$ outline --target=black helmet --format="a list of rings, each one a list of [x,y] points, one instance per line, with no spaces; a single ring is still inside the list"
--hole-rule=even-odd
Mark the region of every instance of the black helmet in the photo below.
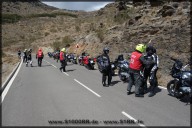
[[[109,53],[109,48],[105,47],[103,50],[104,53],[107,54]]]
[[[178,70],[180,70],[182,68],[183,64],[180,60],[177,60],[174,65],[174,67]]]
[[[148,46],[146,49],[147,54],[151,55],[155,53],[156,53],[156,49],[152,46]]]

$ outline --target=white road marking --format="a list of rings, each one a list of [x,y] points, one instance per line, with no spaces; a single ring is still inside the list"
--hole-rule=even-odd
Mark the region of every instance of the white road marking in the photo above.
[[[130,119],[135,121],[136,123],[137,121],[137,120],[128,114],[126,112],[122,111],[122,114]],[[146,127],[146,126],[140,123],[137,123],[138,125],[142,127]]]
[[[45,60],[44,61],[51,65],[55,68],[58,68],[56,66]]]
[[[86,86],[80,82],[78,80],[74,79],[75,81],[90,91],[96,95],[96,96],[101,97],[101,96]]]
[[[62,72],[66,75],[68,76],[70,75],[65,72]]]
[[[48,61],[44,60],[46,62],[50,64]]]
[[[51,64],[54,68],[57,68],[55,65]]]
[[[2,99],[1,102],[3,102],[3,101],[11,86],[18,73],[20,69],[22,64],[23,64],[23,60],[21,60],[20,64],[17,70],[7,85],[2,93],[1,97],[2,95]]]

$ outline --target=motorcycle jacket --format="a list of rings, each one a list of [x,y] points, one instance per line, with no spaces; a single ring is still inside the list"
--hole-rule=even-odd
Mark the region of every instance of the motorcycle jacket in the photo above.
[[[150,70],[153,71],[154,71],[158,69],[159,65],[159,59],[157,54],[153,54],[152,56],[155,63],[152,69]]]
[[[143,69],[143,65],[149,65],[154,64],[154,60],[150,61],[145,59],[143,55],[141,55],[143,54],[137,51],[136,51],[131,54],[130,66],[129,64],[130,69],[132,69],[138,71],[142,71]]]
[[[32,60],[32,57],[31,52],[29,52],[27,58],[29,59],[27,60]]]
[[[65,60],[65,56],[64,52],[61,51],[60,54],[59,59],[60,57],[60,61],[61,61]]]
[[[132,69],[137,70],[141,70],[142,66],[142,62],[140,60],[141,55],[142,57],[142,53],[136,51],[132,53],[131,56],[130,63],[129,67]]]
[[[37,54],[37,57],[39,58],[43,57],[42,58],[44,57],[42,50],[39,50]]]
[[[153,56],[151,55],[147,55],[149,54],[145,55],[144,54],[144,58],[149,61],[153,61],[154,60],[155,61]],[[148,65],[144,65],[145,69],[146,70],[150,71],[154,66],[154,64],[146,64]]]

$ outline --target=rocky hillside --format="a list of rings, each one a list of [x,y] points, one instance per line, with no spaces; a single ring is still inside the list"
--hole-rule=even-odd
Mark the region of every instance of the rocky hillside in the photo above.
[[[79,54],[86,50],[90,55],[95,56],[99,55],[102,51],[103,47],[108,46],[110,49],[110,56],[113,61],[119,54],[124,54],[127,59],[129,54],[133,51],[136,44],[141,43],[148,44],[151,39],[150,44],[157,48],[157,53],[160,59],[160,67],[158,72],[159,84],[165,86],[168,80],[170,80],[169,72],[173,63],[170,59],[171,57],[181,59],[185,64],[189,59],[191,54],[190,43],[190,2],[169,2],[158,0],[157,2],[133,1],[129,0],[121,5],[118,1],[107,5],[103,8],[97,11],[89,12],[83,12],[63,10],[50,7],[38,1],[32,2],[17,2],[17,4],[10,2],[3,2],[2,6],[3,14],[2,36],[3,50],[9,51],[15,51],[19,48],[23,49],[31,47],[35,50],[39,47],[43,47],[45,51],[50,51],[58,48],[67,47],[69,52],[75,52]],[[80,47],[77,50],[74,46],[78,43]]]

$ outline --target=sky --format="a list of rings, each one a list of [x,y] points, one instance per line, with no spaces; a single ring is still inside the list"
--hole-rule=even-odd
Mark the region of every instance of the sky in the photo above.
[[[76,10],[92,11],[99,10],[99,9],[104,7],[106,5],[110,3],[112,3],[113,0],[111,2],[109,1],[103,2],[105,1],[97,2],[96,1],[90,2],[62,2],[60,1],[56,2],[52,2],[44,1],[42,0],[43,3],[48,5],[56,7],[60,9]]]

